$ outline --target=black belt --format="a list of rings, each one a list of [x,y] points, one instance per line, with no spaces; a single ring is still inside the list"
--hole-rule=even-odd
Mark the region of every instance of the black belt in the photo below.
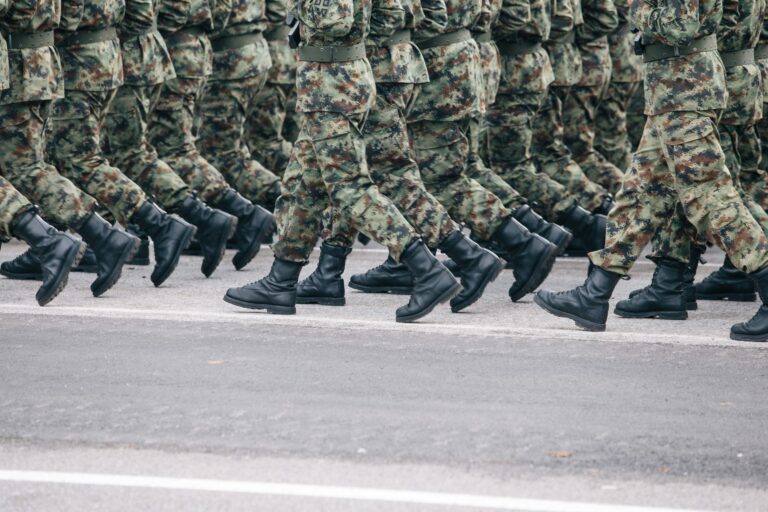
[[[22,49],[30,49],[43,47],[54,46],[54,31],[44,31],[46,32],[26,33],[11,33],[6,37],[7,45],[9,50]]]
[[[395,33],[387,39],[379,45],[385,47],[393,46],[397,44],[407,43],[411,42],[411,30],[407,29],[406,30],[402,30]]]
[[[574,30],[571,30],[565,35],[561,38],[556,40],[551,39],[547,41],[547,45],[556,45],[571,44],[575,44],[576,40],[576,35]]]
[[[646,45],[643,54],[644,62],[650,62],[698,53],[717,50],[717,39],[715,34],[711,34],[695,40],[690,44],[685,46],[670,46],[658,43]]]
[[[443,34],[437,36],[423,41],[417,42],[417,46],[422,50],[446,46],[473,39],[470,31],[466,29],[461,29],[456,31]]]
[[[720,54],[723,62],[726,68],[730,68],[738,66],[754,64],[755,62],[755,53],[754,49],[745,49],[747,50],[742,50],[730,52],[721,52]]]
[[[768,59],[768,44],[759,44],[755,49],[755,59],[758,60]]]
[[[301,46],[298,51],[299,53],[299,60],[309,62],[320,62],[325,63],[354,61],[366,58],[366,50],[364,42],[353,46]]]
[[[58,47],[67,47],[90,44],[118,39],[117,31],[115,27],[109,27],[104,29],[94,30],[83,29],[72,32],[58,32],[63,36],[57,44]]]
[[[264,39],[262,32],[258,32],[254,33],[221,37],[215,39],[211,39],[211,45],[214,52],[222,52],[222,51],[238,49],[249,45],[257,43]]]
[[[520,42],[502,42],[497,41],[497,45],[502,55],[507,56],[511,56],[532,53],[542,48],[541,42],[518,41]]]
[[[477,43],[487,43],[492,41],[492,34],[491,30],[486,32],[472,32],[472,36]]]
[[[167,36],[165,40],[167,44],[176,44],[184,35],[189,35],[197,37],[202,37],[208,33],[201,27],[197,26],[183,28]]]
[[[264,36],[266,40],[272,42],[277,41],[281,41],[287,38],[289,34],[291,26],[286,25],[277,25],[275,27],[265,31]]]

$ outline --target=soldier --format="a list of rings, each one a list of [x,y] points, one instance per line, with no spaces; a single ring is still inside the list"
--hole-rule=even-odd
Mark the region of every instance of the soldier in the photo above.
[[[244,139],[244,132],[247,116],[256,107],[255,98],[264,86],[272,64],[268,45],[262,33],[267,26],[265,0],[232,0],[230,7],[220,9],[223,22],[210,36],[213,53],[213,70],[204,90],[200,106],[200,122],[197,145],[203,157],[221,172],[231,186],[253,202],[273,211],[275,202],[280,193],[280,179],[252,157]]]
[[[755,50],[756,63],[760,70],[763,89],[764,113],[763,117],[757,124],[756,128],[760,151],[760,159],[757,172],[749,173],[742,176],[742,185],[753,197],[756,202],[764,209],[768,209],[768,162],[768,115],[765,115],[768,110],[765,106],[765,102],[768,102],[768,17],[763,22],[759,42]]]
[[[582,60],[582,79],[572,87],[563,107],[563,118],[565,129],[565,142],[587,177],[599,184],[612,193],[618,191],[624,173],[595,149],[595,137],[597,108],[610,83],[611,65],[607,35],[616,29],[618,22],[618,16],[613,0],[583,0],[582,5],[584,23],[576,28],[576,40]]]
[[[149,131],[149,142],[157,151],[160,158],[168,164],[205,203],[232,215],[238,219],[235,235],[237,252],[233,258],[233,264],[238,271],[243,268],[258,254],[262,243],[270,237],[274,229],[274,219],[270,213],[242,196],[230,186],[220,172],[199,153],[193,129],[197,107],[207,77],[211,75],[213,54],[207,31],[213,30],[213,13],[209,0],[162,0],[158,12],[158,27],[165,40],[177,78],[166,80],[162,85],[159,97],[150,118]],[[218,6],[224,6],[225,21],[229,13],[230,2],[219,2]]]
[[[97,277],[91,285],[92,294],[97,297],[109,290],[120,278],[123,266],[136,251],[139,242],[136,238],[114,228],[94,212],[96,201],[78,189],[72,182],[60,175],[56,169],[45,162],[45,127],[49,117],[52,99],[62,96],[64,83],[59,56],[53,45],[53,30],[58,24],[61,11],[59,0],[37,0],[32,2],[13,2],[0,24],[9,41],[10,88],[0,93],[0,167],[4,176],[23,194],[41,206],[43,213],[61,226],[65,226],[79,233],[94,252],[97,263]],[[36,251],[27,251],[12,261],[0,265],[0,274],[13,279],[46,279],[45,265]]]
[[[118,26],[123,63],[124,83],[119,88],[105,121],[102,145],[109,160],[157,200],[159,205],[171,213],[175,213],[197,228],[196,236],[204,256],[201,271],[207,278],[214,272],[223,257],[227,241],[236,228],[237,219],[226,213],[209,208],[192,194],[188,186],[158,155],[147,139],[148,118],[164,80],[176,77],[164,42],[156,27],[156,0],[127,0],[125,16]]]
[[[245,139],[254,158],[281,177],[288,162],[297,130],[295,107],[296,95],[296,76],[297,58],[296,51],[290,47],[288,39],[289,27],[286,23],[287,13],[287,0],[266,0],[266,12],[268,24],[264,36],[268,43],[272,64],[264,88],[259,92],[254,101],[257,108],[252,109],[246,122]]]
[[[269,275],[257,282],[227,291],[224,300],[238,306],[282,314],[295,314],[296,286],[301,268],[306,262],[317,240],[322,214],[331,207],[337,219],[364,233],[388,248],[392,258],[405,264],[413,275],[413,291],[409,303],[396,311],[397,322],[412,322],[428,314],[439,304],[449,300],[460,292],[461,287],[448,270],[435,258],[392,202],[380,193],[369,177],[361,132],[365,118],[375,99],[374,76],[367,60],[364,41],[369,29],[371,3],[366,0],[339,0],[322,4],[313,0],[299,0],[296,6],[301,25],[300,63],[297,72],[297,107],[302,113],[302,127],[283,180],[283,191],[276,208],[280,237],[273,247],[275,258]]]
[[[372,19],[376,20],[366,41],[367,53],[376,82],[376,100],[370,111],[363,133],[366,146],[366,155],[371,177],[382,193],[392,200],[421,235],[429,248],[434,251],[440,249],[457,263],[463,291],[451,300],[451,308],[454,313],[465,309],[481,297],[487,285],[499,275],[505,266],[498,258],[467,238],[442,205],[426,190],[412,152],[407,130],[406,111],[413,100],[416,85],[429,82],[426,65],[417,47],[411,43],[411,30],[424,19],[421,2],[412,0],[373,0]],[[351,250],[356,234],[349,224],[340,219],[333,222],[330,236],[323,243],[318,267],[309,278],[298,284],[297,297],[298,303],[344,304],[344,284],[341,278],[346,257]],[[402,273],[403,284],[397,281],[384,284],[388,287],[403,287],[397,291],[405,293],[412,291],[412,275],[407,270]],[[434,12],[438,6],[445,17],[445,7],[442,1],[425,4]],[[364,285],[367,291],[375,291]],[[391,266],[397,263],[390,259]]]
[[[722,3],[717,0],[704,0],[671,5],[655,6],[641,0],[633,0],[630,6],[630,21],[641,31],[644,48],[645,96],[648,119],[641,142],[609,218],[606,247],[589,255],[594,266],[584,285],[569,291],[557,293],[542,291],[535,296],[536,303],[554,315],[574,319],[579,326],[591,330],[604,330],[608,312],[608,301],[617,283],[629,270],[655,232],[669,222],[679,200],[686,217],[700,233],[710,233],[718,245],[724,249],[736,267],[748,273],[755,282],[764,304],[750,322],[732,326],[731,339],[768,341],[768,241],[763,231],[744,205],[725,165],[725,157],[719,143],[716,127],[717,112],[726,107],[727,96],[723,64],[717,52],[716,30],[723,13]],[[693,73],[700,78],[695,82],[679,79]],[[683,300],[681,283],[675,289],[679,302]]]

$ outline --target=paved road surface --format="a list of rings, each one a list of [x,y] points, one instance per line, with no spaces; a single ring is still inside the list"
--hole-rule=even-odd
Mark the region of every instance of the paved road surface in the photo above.
[[[34,283],[0,281],[0,501],[1,511],[248,510],[268,511],[599,510],[595,504],[716,510],[768,510],[768,345],[732,343],[726,336],[731,322],[752,316],[757,304],[704,303],[686,322],[625,320],[611,316],[606,334],[573,330],[570,321],[548,317],[529,298],[513,306],[506,297],[512,271],[505,272],[482,301],[461,315],[442,308],[419,324],[395,324],[394,311],[406,298],[349,293],[347,308],[304,306],[294,318],[242,311],[220,301],[226,288],[256,279],[266,273],[271,254],[266,250],[248,270],[237,273],[227,264],[210,280],[198,275],[199,259],[185,258],[178,273],[161,289],[152,288],[146,268],[128,269],[119,285],[102,299],[89,298],[87,275],[73,275],[70,286],[49,308],[34,305]],[[566,289],[584,280],[584,260],[560,260],[546,286]],[[349,275],[376,264],[386,256],[377,249],[355,251],[348,265]],[[653,267],[641,261],[632,281],[620,283],[617,299],[647,282]],[[721,257],[711,254],[700,275],[713,271]],[[3,246],[2,260],[18,254],[21,245]]]

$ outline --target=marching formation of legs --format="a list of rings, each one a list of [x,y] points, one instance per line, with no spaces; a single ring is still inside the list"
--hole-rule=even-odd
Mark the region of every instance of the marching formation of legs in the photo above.
[[[30,248],[0,268],[5,278],[43,281],[35,297],[42,307],[65,288],[71,270],[96,274],[90,289],[96,298],[117,286],[126,265],[150,265],[149,248],[154,248],[153,285],[165,284],[184,255],[201,256],[200,271],[207,279],[221,266],[227,247],[235,249],[232,266],[241,271],[270,243],[274,260],[267,276],[225,292],[224,301],[237,307],[294,315],[297,304],[346,305],[345,266],[356,240],[373,240],[388,249],[387,260],[346,282],[354,291],[410,296],[395,313],[396,322],[416,322],[446,302],[454,313],[481,306],[485,289],[509,268],[508,295],[513,303],[530,294],[543,310],[593,331],[605,330],[613,291],[648,245],[656,268],[651,283],[618,302],[613,312],[620,317],[684,320],[701,300],[761,301],[756,316],[731,328],[732,340],[768,342],[768,152],[768,125],[763,118],[764,87],[768,79],[768,0],[695,0],[687,4],[602,0],[403,0],[109,0],[0,0],[0,240],[17,237]],[[559,256],[589,258],[585,284],[567,292],[540,290]],[[710,244],[727,253],[720,269],[696,283],[698,263]],[[320,241],[318,266],[300,277]]]

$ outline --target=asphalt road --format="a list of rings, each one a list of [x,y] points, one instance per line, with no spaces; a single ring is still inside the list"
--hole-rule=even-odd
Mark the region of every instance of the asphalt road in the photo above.
[[[512,305],[505,294],[513,276],[506,270],[481,301],[465,313],[452,315],[446,306],[417,324],[395,324],[393,311],[407,298],[348,293],[348,307],[303,306],[293,318],[239,310],[220,300],[227,287],[258,279],[269,269],[270,253],[266,248],[249,270],[237,272],[227,263],[208,281],[198,273],[199,259],[185,258],[178,272],[159,290],[150,285],[148,268],[129,268],[118,286],[101,299],[89,298],[89,275],[73,275],[70,286],[50,307],[38,308],[34,302],[35,283],[0,282],[0,511],[249,510],[265,511],[600,510],[596,505],[683,508],[710,510],[768,510],[768,345],[731,342],[727,337],[730,323],[751,317],[757,304],[702,303],[687,322],[610,319],[607,333],[578,332],[569,321],[547,316],[529,298]],[[584,281],[585,260],[560,260],[545,286],[563,290]],[[383,251],[355,250],[348,264],[348,276],[381,262]],[[647,283],[653,266],[641,261],[630,281],[620,283],[616,299]],[[721,257],[714,253],[700,271],[702,277],[716,268]],[[19,254],[21,245],[4,245],[1,260]]]

